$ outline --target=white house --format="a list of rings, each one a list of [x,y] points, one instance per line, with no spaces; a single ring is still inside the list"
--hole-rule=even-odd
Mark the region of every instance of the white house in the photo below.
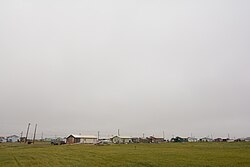
[[[199,140],[202,142],[212,142],[213,140],[213,139],[206,137],[202,138]]]
[[[7,141],[5,138],[5,137],[0,136],[0,143],[3,143]]]
[[[189,137],[187,138],[188,142],[197,142],[199,140],[197,138],[193,137]]]
[[[250,141],[250,137],[246,137],[244,140],[248,142]]]
[[[111,141],[116,144],[125,144],[132,143],[132,137],[126,136],[112,136],[114,137],[110,138]]]
[[[7,142],[19,142],[19,138],[20,139],[17,135],[13,135],[9,136],[6,138]]]
[[[88,135],[90,136],[83,135],[85,136],[79,135],[72,135],[74,134],[70,135],[66,138],[66,143],[69,144],[79,143],[82,144],[93,144],[97,143],[97,138],[96,136],[92,136]]]

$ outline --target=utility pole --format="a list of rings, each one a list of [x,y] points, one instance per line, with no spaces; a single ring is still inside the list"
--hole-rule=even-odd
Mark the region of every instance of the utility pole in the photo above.
[[[120,130],[118,128],[118,136],[120,136]]]
[[[36,133],[37,125],[36,123],[35,127],[33,139],[33,143],[34,145]]]
[[[98,130],[98,138],[97,138],[99,142],[100,132]]]
[[[143,140],[145,138],[145,134],[143,132]]]
[[[28,136],[30,125],[30,124],[29,122],[27,129],[25,140],[25,144],[27,141]]]
[[[20,135],[21,136],[20,139],[20,144],[22,142],[21,139],[22,141],[23,130]]]
[[[43,133],[42,131],[41,139],[43,142]]]

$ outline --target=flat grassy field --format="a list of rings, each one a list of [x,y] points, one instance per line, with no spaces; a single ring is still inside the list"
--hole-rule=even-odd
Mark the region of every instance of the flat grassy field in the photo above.
[[[116,145],[99,146],[93,145],[66,145],[56,146],[43,143],[39,143],[32,145],[28,145],[17,143],[13,144],[9,143],[0,143],[0,166],[6,167],[11,166],[21,166],[25,167],[32,166],[39,166],[44,167],[49,166],[53,167],[58,166],[68,167],[66,166],[106,167],[110,166],[115,167],[119,166],[130,167],[158,167],[162,166],[177,167],[250,167],[250,142],[242,142],[238,143],[175,143],[153,144],[138,144]]]

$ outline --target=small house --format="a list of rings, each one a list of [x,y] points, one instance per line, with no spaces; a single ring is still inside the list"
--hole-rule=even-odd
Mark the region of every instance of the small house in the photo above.
[[[212,141],[216,142],[223,142],[223,139],[221,138],[217,138]]]
[[[233,141],[237,142],[244,142],[246,140],[243,138],[238,138]]]
[[[113,142],[111,143],[118,144],[125,144],[132,143],[132,137],[126,136],[114,136],[111,138],[109,139]]]
[[[160,143],[165,142],[164,138],[151,136],[149,137],[147,137],[147,138],[150,144],[151,143]]]
[[[138,137],[132,137],[132,142],[135,143],[140,143],[140,138]]]
[[[177,137],[171,139],[171,142],[188,142],[188,138],[185,138],[177,136]]]
[[[250,137],[246,137],[245,139],[244,137],[244,141],[249,142],[250,141]]]
[[[5,143],[6,141],[5,137],[0,136],[0,143]]]
[[[16,135],[12,135],[10,136],[9,136],[6,138],[7,142],[19,142],[19,137]]]
[[[197,138],[193,137],[189,137],[187,138],[188,142],[197,142],[199,140]]]
[[[66,143],[69,144],[73,144],[77,143],[82,144],[93,144],[97,143],[97,137],[95,136],[90,136],[74,135],[69,135],[66,139]]]
[[[212,142],[214,140],[212,138],[204,137],[205,138],[201,138],[200,141],[203,142]]]

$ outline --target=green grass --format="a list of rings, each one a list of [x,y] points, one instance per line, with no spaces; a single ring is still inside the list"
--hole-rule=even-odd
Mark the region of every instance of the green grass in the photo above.
[[[43,167],[50,166],[61,166],[65,167],[70,166],[84,166],[89,167],[110,166],[115,167],[119,166],[130,167],[160,167],[158,166],[180,167],[250,167],[250,142],[243,142],[241,143],[176,143],[154,144],[139,144],[117,145],[102,146],[88,145],[67,145],[57,146],[39,143],[34,145],[28,145],[17,143],[13,144],[5,143],[0,144],[0,166],[8,167],[9,166],[39,166]]]

